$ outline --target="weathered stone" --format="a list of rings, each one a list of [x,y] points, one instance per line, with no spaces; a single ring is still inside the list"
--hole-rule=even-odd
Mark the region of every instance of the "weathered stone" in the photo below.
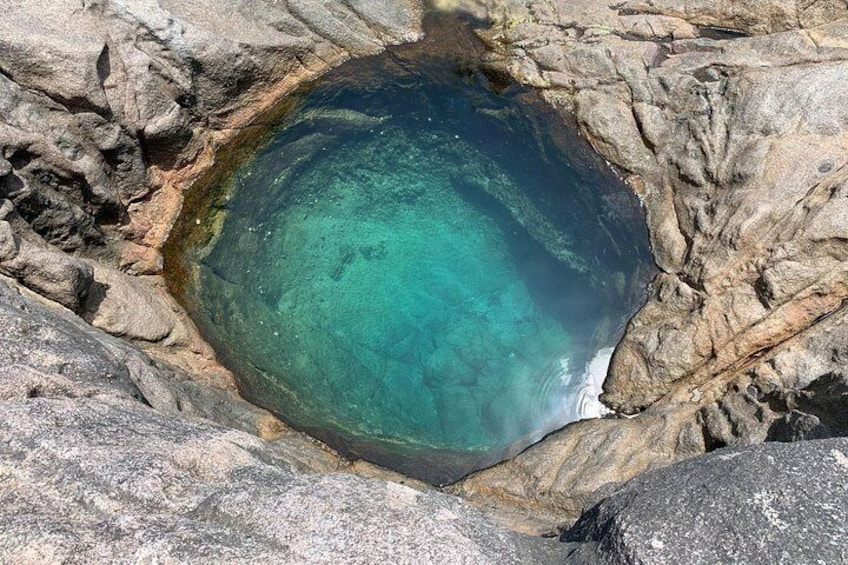
[[[805,439],[817,439],[833,437],[848,437],[848,379],[842,372],[827,372],[801,389],[790,389],[770,392],[765,398],[771,404],[786,412],[782,418],[773,422],[768,431],[768,440],[773,441],[797,441]]]
[[[829,373],[817,379],[803,389],[798,395],[797,406],[801,412],[817,417],[833,436],[848,437],[848,376],[844,373]]]
[[[497,528],[455,498],[433,492],[423,493],[402,485],[341,474],[301,475],[257,438],[233,430],[164,415],[132,401],[102,395],[86,399],[32,399],[3,401],[0,413],[0,473],[4,486],[0,517],[4,525],[0,541],[0,560],[12,562],[90,562],[151,560],[169,562],[210,561],[336,563],[340,562],[559,563],[564,552],[555,541],[526,537]]]
[[[840,308],[847,295],[844,228],[845,156],[848,143],[844,105],[848,43],[844,40],[848,13],[843,4],[810,5],[768,1],[720,3],[693,0],[684,2],[630,2],[612,5],[596,2],[555,2],[542,11],[520,2],[505,2],[490,13],[499,25],[481,34],[501,56],[498,64],[520,81],[545,88],[547,97],[566,110],[575,110],[578,126],[602,154],[631,173],[631,183],[644,203],[655,259],[663,272],[644,308],[635,316],[613,358],[603,400],[618,410],[633,414],[684,385],[690,389],[716,379],[728,383],[739,369]],[[659,40],[646,33],[628,33],[636,19],[648,16],[759,35],[752,37],[710,32],[710,38]],[[486,2],[468,2],[478,11]]]
[[[701,409],[698,415],[699,422],[702,426],[706,450],[711,450],[719,447],[756,444],[765,441],[774,417],[766,404],[761,403],[746,392],[737,392],[728,394],[715,403],[708,405]]]
[[[53,311],[14,290],[0,277],[0,367],[2,379],[0,399],[52,396],[54,388],[57,396],[73,398],[107,393],[127,398],[141,398],[141,393],[135,383],[140,377],[132,374],[117,352],[132,354],[132,349],[103,334],[103,339],[96,338],[98,332],[65,311]]]
[[[848,439],[802,441],[790,444],[774,443],[748,448],[728,448],[663,469],[646,473],[616,488],[582,516],[575,526],[563,534],[563,539],[571,541],[596,542],[603,562],[614,563],[839,563],[848,556],[848,497],[846,493],[845,477],[848,470]]]
[[[463,8],[496,24],[481,32],[493,50],[487,64],[542,89],[555,106],[576,115],[578,126],[605,158],[624,168],[645,209],[655,260],[663,271],[614,356],[604,399],[620,411],[643,414],[634,418],[583,422],[557,433],[513,460],[471,477],[456,489],[481,506],[495,507],[504,521],[539,533],[574,519],[599,486],[723,445],[743,443],[845,433],[844,367],[848,354],[848,242],[845,197],[848,192],[848,116],[846,108],[848,37],[845,2],[662,0],[613,4],[605,1],[497,2],[440,0],[440,7]],[[250,126],[288,90],[352,56],[376,53],[386,44],[419,37],[421,9],[416,2],[314,2],[107,0],[84,3],[61,0],[49,3],[17,2],[6,7],[0,26],[0,197],[16,203],[0,202],[0,270],[54,301],[78,310],[92,280],[86,261],[61,254],[55,248],[80,251],[138,275],[162,270],[161,248],[189,182],[214,162],[214,150]],[[143,397],[172,423],[176,414],[209,419],[274,440],[262,446],[299,469],[332,470],[346,463],[237,397],[221,369],[153,279],[133,280],[113,271],[95,280],[113,291],[88,302],[94,323],[131,339],[192,374],[168,367],[82,323],[67,312],[54,312],[0,286],[0,397],[14,400],[23,438],[44,414],[92,423],[97,409],[124,415],[123,399]],[[265,559],[271,554],[245,547],[216,521],[221,538],[190,534],[190,543],[171,534],[183,521],[148,517],[134,508],[117,524],[141,540],[135,547],[122,532],[116,546],[133,559],[170,555],[203,560],[219,548]],[[79,550],[84,559],[113,558],[111,548],[84,518],[29,546],[15,545],[9,560],[59,559]],[[89,478],[69,472],[58,502],[32,501],[38,513],[16,515],[14,540],[30,541],[53,508],[79,500],[100,511],[120,502],[88,493]],[[281,535],[231,494],[221,494],[220,516],[245,521],[277,544]],[[269,486],[260,499],[243,498],[265,509],[293,500]],[[580,563],[596,559],[592,542],[565,549]],[[339,500],[359,500],[347,483],[324,486]],[[72,429],[57,453],[87,449]],[[145,429],[147,418],[134,406],[125,417]],[[299,491],[312,500],[323,496],[311,482]],[[95,401],[38,400],[29,397],[99,398]],[[154,439],[167,426],[150,427]]]
[[[681,18],[665,16],[656,16],[640,14],[631,16],[621,16],[620,21],[627,35],[642,39],[652,40],[673,39],[695,39],[698,35],[697,28]]]
[[[48,247],[35,245],[18,237],[13,231],[10,224],[5,221],[0,221],[0,274],[15,278],[25,286],[46,297],[74,311],[79,311],[93,280],[93,270],[90,264]]]
[[[21,293],[0,277],[0,399],[37,397],[82,398],[105,394],[142,400],[157,410],[167,414],[206,419],[262,437],[272,442],[274,449],[300,468],[325,471],[337,469],[345,463],[330,450],[305,436],[290,429],[266,411],[246,402],[237,395],[231,382],[214,374],[192,379],[186,373],[150,358],[127,343],[88,325],[81,319],[58,307],[50,308]]]
[[[778,420],[774,421],[768,431],[768,441],[792,442],[805,440],[822,439],[832,437],[830,430],[822,424],[818,417],[798,411],[794,411],[785,415]]]
[[[154,288],[151,288],[143,278],[130,277],[116,270],[96,266],[94,272],[94,283],[86,307],[89,313],[86,318],[91,324],[113,335],[131,340],[139,340],[149,342],[159,342],[168,337],[173,331],[178,322],[176,314],[170,311]]]
[[[705,449],[703,434],[697,417],[698,405],[688,405],[641,415],[633,419],[606,419],[581,421],[549,436],[512,459],[471,475],[453,487],[453,491],[478,505],[481,509],[494,508],[493,517],[512,527],[537,534],[549,532],[559,525],[573,523],[597,489],[607,484],[629,479],[644,471],[673,463],[687,457],[703,453]]]
[[[0,262],[6,262],[15,258],[19,251],[19,243],[9,223],[4,221],[0,221]]]
[[[237,9],[224,0],[206,0],[187,3],[111,0],[86,3],[63,0],[44,5],[21,2],[9,5],[0,24],[0,156],[8,159],[15,174],[0,183],[0,196],[10,197],[33,228],[50,242],[66,249],[77,249],[94,242],[121,248],[105,234],[118,228],[126,238],[158,251],[180,206],[179,185],[210,164],[208,152],[226,141],[280,98],[280,94],[352,57],[380,52],[385,44],[413,40],[420,36],[420,8],[416,2],[324,4],[317,2],[241,2]],[[155,260],[143,267],[148,272],[157,270]]]
[[[843,2],[826,1],[814,2],[771,0],[744,0],[724,4],[702,0],[631,0],[618,5],[621,12],[659,14],[681,18],[696,25],[717,27],[721,29],[753,34],[773,33],[792,29],[815,26],[848,16],[848,9]]]

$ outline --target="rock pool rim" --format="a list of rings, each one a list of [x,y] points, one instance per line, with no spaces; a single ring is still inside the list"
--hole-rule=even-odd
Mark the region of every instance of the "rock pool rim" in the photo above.
[[[298,88],[242,131],[216,154],[215,165],[206,171],[186,193],[184,206],[165,248],[166,279],[171,293],[191,312],[200,306],[198,297],[187,291],[197,280],[199,262],[212,249],[226,217],[222,205],[232,193],[237,172],[265,147],[285,124],[284,120],[296,110],[305,96],[326,80],[326,76]],[[506,92],[522,95],[521,103],[551,117],[565,128],[571,127],[565,115],[558,113],[534,90],[506,80],[502,72],[490,69],[481,63],[480,56],[487,51],[472,30],[481,23],[461,16],[429,13],[426,21],[427,39],[420,42],[387,49],[387,53],[353,61],[347,65],[384,57],[393,57],[399,54],[405,60],[454,65],[454,73],[460,76],[483,76],[488,90],[500,95]],[[414,467],[391,465],[393,470],[440,485],[456,482],[465,476],[513,457],[528,447],[542,440],[542,436],[533,436],[531,443],[516,437],[519,448],[510,447],[495,458],[488,457],[471,471],[448,472],[442,476],[422,477]],[[336,435],[332,430],[317,430],[299,426],[292,426],[312,436],[321,435],[322,441],[344,456],[353,459],[364,459],[351,448],[357,442]],[[600,162],[600,157],[585,143],[578,147],[569,147],[568,156],[576,161],[589,157]],[[216,349],[223,363],[231,368],[234,364],[220,348]],[[644,218],[638,206],[634,218],[644,228]],[[284,421],[290,424],[285,414],[273,411]],[[374,74],[379,77],[383,69],[381,64]],[[621,173],[610,166],[620,182]],[[195,319],[205,335],[203,324]],[[627,190],[621,182],[618,190]],[[342,76],[347,80],[351,80],[350,74]]]

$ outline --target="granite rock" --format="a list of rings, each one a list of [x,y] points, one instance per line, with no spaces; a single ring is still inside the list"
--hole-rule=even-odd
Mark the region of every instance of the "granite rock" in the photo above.
[[[601,563],[736,563],[757,564],[840,563],[848,559],[848,496],[845,478],[848,471],[848,438],[790,443],[773,443],[747,448],[727,448],[659,470],[648,472],[622,485],[609,488],[603,499],[589,509],[572,528],[563,533],[562,540],[597,542]]]
[[[109,538],[127,559],[202,559],[214,550],[267,558],[269,543],[294,560],[315,558],[306,545],[332,542],[308,529],[292,542],[250,508],[285,508],[292,520],[301,520],[286,488],[244,479],[263,493],[258,499],[203,478],[193,484],[172,460],[182,448],[175,441],[154,452],[118,424],[122,419],[164,442],[170,426],[201,438],[234,433],[186,419],[206,418],[268,439],[261,446],[241,435],[234,442],[263,461],[246,467],[274,474],[331,519],[343,549],[352,514],[332,505],[359,499],[360,487],[372,503],[395,487],[354,478],[302,478],[301,471],[332,471],[347,463],[236,396],[231,380],[155,278],[128,278],[162,270],[161,250],[190,183],[215,162],[217,149],[258,126],[288,91],[351,57],[377,53],[386,45],[420,37],[421,7],[414,0],[390,2],[97,0],[13,1],[0,20],[0,200],[0,273],[138,346],[111,338],[62,308],[52,308],[0,281],[0,397],[6,461],[0,472],[16,481],[14,527],[0,538],[9,560],[106,560]],[[656,263],[662,271],[615,353],[603,399],[616,410],[638,416],[578,423],[552,435],[513,460],[476,474],[454,488],[481,507],[494,508],[503,522],[537,533],[570,524],[599,487],[722,446],[845,434],[845,361],[848,356],[848,264],[846,72],[848,21],[844,2],[745,2],[555,0],[548,2],[439,0],[438,6],[464,9],[492,25],[478,29],[490,49],[487,66],[538,88],[626,178],[643,203]],[[484,561],[511,544],[542,560],[548,549],[492,528],[433,494],[403,518],[432,526],[444,508],[461,517],[443,538]],[[159,463],[188,495],[170,505],[154,471],[143,475],[153,492],[113,490],[115,477],[134,470],[129,463],[83,475],[72,458],[88,449],[125,463],[135,453]],[[561,549],[580,563],[594,560],[596,541]],[[371,506],[361,536],[389,526],[376,518],[387,508]],[[245,454],[227,446],[216,463],[225,471]],[[755,450],[739,456],[771,472],[770,462]],[[227,529],[240,520],[251,524],[249,542]],[[103,429],[102,441],[75,426],[59,427],[59,421]],[[60,505],[72,505],[76,523],[55,518]],[[583,520],[583,532],[604,529],[598,516]],[[402,527],[394,540],[424,549]],[[638,543],[616,555],[654,555]],[[37,467],[40,459],[71,465],[52,470]],[[37,496],[45,480],[58,490]],[[474,531],[495,539],[488,547]],[[731,513],[732,499],[715,514]],[[102,516],[115,508],[113,523]]]
[[[0,517],[4,525],[0,541],[0,561],[19,563],[180,562],[251,563],[550,563],[559,562],[564,549],[553,540],[525,537],[494,526],[458,499],[434,492],[421,492],[400,484],[340,474],[304,475],[257,438],[234,430],[163,414],[130,400],[101,393],[85,399],[39,398],[3,400],[0,417],[0,476],[4,485]]]
[[[303,562],[556,562],[563,553],[556,543],[514,533],[496,526],[457,498],[384,480],[360,478],[345,472],[347,463],[318,443],[285,427],[271,415],[243,401],[231,391],[194,382],[178,370],[155,361],[128,344],[89,325],[63,308],[44,304],[0,278],[0,460],[0,481],[4,485],[0,515],[4,528],[0,540],[0,562],[82,563],[126,561]]]
[[[238,395],[232,382],[213,372],[204,373],[200,379],[172,365],[153,359],[132,345],[89,325],[71,312],[23,289],[17,289],[14,283],[0,276],[0,399],[51,398],[83,398],[105,395],[142,402],[163,413],[193,419],[203,419],[259,436],[272,444],[272,448],[301,470],[328,471],[343,468],[348,464],[331,450],[308,437],[289,428],[268,412],[245,401]]]
[[[387,44],[420,38],[420,6],[414,1],[374,3],[241,0],[235,4],[221,0],[194,0],[187,2],[96,0],[82,2],[64,0],[48,3],[12,2],[0,22],[0,95],[0,196],[11,199],[25,221],[49,242],[69,251],[94,245],[105,246],[110,257],[117,255],[122,268],[150,274],[162,268],[159,250],[179,209],[183,186],[212,162],[212,152],[276,103],[282,94],[351,57],[378,53]]]
[[[0,220],[0,274],[15,278],[25,286],[45,297],[74,311],[80,311],[93,281],[93,268],[85,261],[75,258],[49,246],[34,244],[17,236],[9,222]]]
[[[245,433],[162,414],[135,402],[102,394],[83,399],[36,399],[4,400],[0,417],[0,473],[4,486],[0,512],[4,526],[0,542],[0,560],[18,563],[80,563],[128,561],[245,563],[274,562],[301,563],[376,563],[380,562],[475,563],[555,563],[560,549],[554,541],[527,537],[497,528],[455,498],[432,492],[423,493],[403,485],[342,474],[302,475],[258,439]]]
[[[455,491],[503,523],[536,534],[572,524],[580,515],[584,506],[604,484],[625,481],[645,471],[659,468],[725,446],[743,447],[769,441],[793,441],[847,436],[845,410],[846,388],[845,358],[848,353],[848,313],[840,311],[814,325],[791,342],[765,355],[739,375],[730,386],[720,382],[682,390],[676,397],[658,402],[635,417],[591,420],[573,424],[549,436],[511,460],[471,475],[454,487]]]
[[[632,415],[662,398],[713,382],[728,383],[764,353],[788,344],[823,319],[842,309],[846,294],[844,219],[845,151],[848,141],[844,111],[847,13],[843,4],[814,3],[828,15],[812,17],[812,5],[768,1],[719,3],[695,0],[684,2],[550,2],[545,8],[507,1],[488,13],[497,25],[480,33],[496,55],[489,64],[543,90],[552,103],[575,116],[579,128],[601,154],[622,169],[644,205],[655,261],[662,271],[653,284],[646,304],[630,323],[612,361],[603,399],[613,408]],[[631,33],[633,16],[657,23],[655,35]],[[699,32],[694,39],[668,32],[670,18]],[[705,26],[736,29],[740,33],[723,35],[710,32]],[[468,2],[480,11],[486,2]]]

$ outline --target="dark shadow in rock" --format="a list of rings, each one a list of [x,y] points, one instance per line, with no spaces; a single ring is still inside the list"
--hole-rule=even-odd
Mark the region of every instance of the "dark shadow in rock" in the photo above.
[[[830,373],[819,378],[803,389],[797,400],[799,411],[818,417],[822,424],[828,428],[834,437],[848,436],[848,378],[841,374]]]
[[[848,436],[848,378],[843,374],[829,373],[818,378],[799,392],[791,392],[777,397],[771,396],[768,400],[772,408],[789,412],[769,427],[767,441],[794,441]]]
[[[780,419],[775,421],[768,430],[767,441],[790,442],[815,439],[824,439],[834,436],[826,426],[822,424],[820,419],[813,415],[795,410],[785,415]]]
[[[729,28],[708,26],[701,26],[699,29],[699,36],[703,38],[715,40],[730,40],[749,37],[749,34],[741,30]]]
[[[105,300],[109,286],[102,283],[94,281],[89,288],[87,297],[82,315],[83,319],[92,324],[95,315],[99,309],[101,304]]]

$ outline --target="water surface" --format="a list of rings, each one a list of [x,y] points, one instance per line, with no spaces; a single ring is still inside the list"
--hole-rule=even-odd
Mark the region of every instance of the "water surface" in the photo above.
[[[346,65],[304,93],[272,139],[255,157],[239,167],[232,182],[219,188],[219,204],[197,218],[203,230],[216,225],[211,242],[186,254],[196,264],[184,298],[204,332],[239,376],[244,396],[349,455],[363,457],[429,481],[443,483],[511,455],[569,421],[601,414],[597,397],[611,351],[629,314],[642,298],[642,286],[650,260],[639,210],[616,177],[534,94],[512,86],[497,94],[484,74],[451,57],[416,46]]]

